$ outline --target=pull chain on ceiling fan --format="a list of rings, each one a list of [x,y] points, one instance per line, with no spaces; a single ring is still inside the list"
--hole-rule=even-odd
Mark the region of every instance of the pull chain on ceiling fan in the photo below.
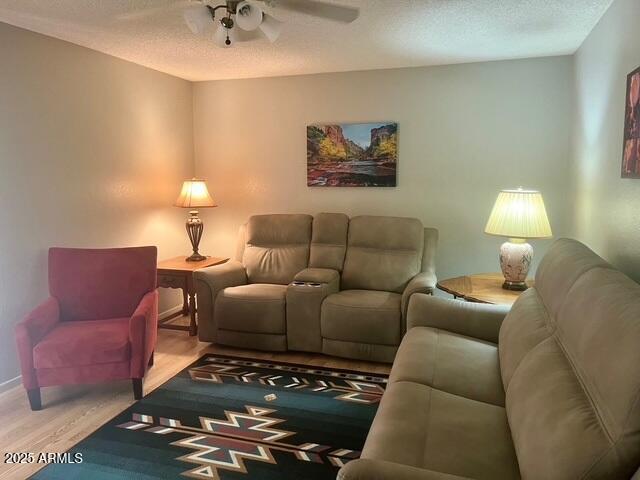
[[[351,23],[359,17],[359,8],[349,7],[318,0],[227,0],[222,4],[216,5],[208,0],[181,0],[165,7],[164,9],[189,6],[183,13],[184,21],[192,33],[198,35],[204,34],[211,26],[215,26],[213,37],[215,45],[222,47],[230,47],[237,41],[242,41],[256,38],[252,33],[260,32],[272,43],[276,41],[281,32],[284,23],[264,11],[263,4],[275,10],[285,10],[343,23]],[[163,9],[156,7],[119,17],[123,20],[133,20],[153,15]]]

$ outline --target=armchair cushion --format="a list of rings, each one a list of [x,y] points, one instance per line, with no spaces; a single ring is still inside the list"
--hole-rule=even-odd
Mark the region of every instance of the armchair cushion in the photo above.
[[[219,328],[232,331],[271,334],[282,334],[286,333],[285,312],[286,285],[264,284],[251,284],[234,287],[225,288],[216,299],[214,316],[218,319]]]
[[[60,323],[40,342],[33,348],[34,368],[39,369],[45,369],[100,364],[128,361],[130,356],[129,327],[129,317],[103,320],[92,320]]]
[[[505,406],[505,395],[501,379],[499,358],[497,345],[484,341],[429,327],[415,327],[404,337],[396,356],[390,377],[390,382],[407,381],[427,385],[440,390],[468,398],[499,406]]]
[[[399,345],[401,337],[401,313],[400,308],[401,296],[397,293],[367,290],[344,290],[328,296],[322,305],[321,318],[321,330],[323,338],[351,342],[382,345]]]
[[[97,249],[53,248],[49,249],[49,288],[51,296],[56,298],[60,304],[61,320],[66,321],[129,317],[136,308],[144,295],[156,288],[156,265],[157,251],[156,247],[133,247],[131,248]]]
[[[431,327],[498,344],[499,333],[502,322],[511,308],[506,305],[494,305],[475,303],[442,298],[423,294],[412,295],[409,304],[407,318],[407,330],[419,326]]]

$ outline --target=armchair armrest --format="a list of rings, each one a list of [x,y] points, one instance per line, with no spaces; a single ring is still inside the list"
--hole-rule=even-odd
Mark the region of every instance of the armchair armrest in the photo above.
[[[131,357],[130,364],[131,378],[143,378],[150,358],[155,348],[157,338],[158,308],[158,292],[157,289],[146,294],[142,299],[129,321],[129,337],[131,345]]]
[[[215,321],[214,312],[215,300],[219,292],[229,287],[238,286],[247,284],[247,276],[245,267],[238,261],[231,260],[226,263],[198,270],[194,274],[195,284],[197,296],[198,310],[198,336],[201,341],[215,341],[217,333],[217,322]]]
[[[337,480],[471,480],[469,478],[410,466],[386,461],[370,459],[358,459],[349,462],[338,472]]]
[[[51,297],[33,310],[21,321],[15,327],[15,336],[19,358],[21,366],[22,380],[26,389],[32,389],[38,387],[35,371],[33,364],[33,347],[43,339],[60,322],[60,310],[58,300]]]
[[[306,268],[294,276],[294,281],[316,283],[334,284],[339,289],[340,274],[337,270],[322,268]]]
[[[407,318],[408,329],[418,326],[432,327],[483,340],[497,343],[501,324],[510,309],[509,305],[497,305],[476,303],[418,294],[412,297],[409,303]]]
[[[408,283],[403,292],[401,302],[401,307],[403,318],[406,318],[407,311],[410,298],[415,293],[422,293],[429,294],[433,293],[437,280],[435,273],[430,271],[426,271],[418,274]]]

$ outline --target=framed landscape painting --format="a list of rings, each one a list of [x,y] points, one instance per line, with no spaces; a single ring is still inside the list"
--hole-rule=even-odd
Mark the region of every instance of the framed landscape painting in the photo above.
[[[622,172],[622,178],[640,178],[640,67],[628,75],[627,82],[624,133]]]
[[[389,122],[378,122],[376,123],[341,124],[311,125],[307,127],[307,186],[342,187],[396,187],[398,154],[397,149],[397,123]]]

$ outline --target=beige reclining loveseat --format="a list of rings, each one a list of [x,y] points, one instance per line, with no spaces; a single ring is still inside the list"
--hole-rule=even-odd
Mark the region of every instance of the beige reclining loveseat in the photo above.
[[[628,480],[640,466],[640,286],[611,266],[579,242],[565,239],[555,242],[537,269],[535,286],[522,294],[508,313],[506,308],[420,295],[413,296],[408,313],[409,328],[394,362],[389,382],[359,460],[351,461],[338,474],[340,480],[451,480],[472,479],[495,480],[512,479],[553,480]]]
[[[406,330],[406,310],[410,296],[415,292],[430,293],[435,286],[435,257],[437,230],[425,227],[415,218],[368,216],[348,217],[344,214],[322,213],[314,216],[300,214],[262,215],[254,216],[241,228],[235,260],[196,272],[199,331],[200,340],[239,347],[277,351],[292,350],[316,352],[351,358],[391,362]]]

